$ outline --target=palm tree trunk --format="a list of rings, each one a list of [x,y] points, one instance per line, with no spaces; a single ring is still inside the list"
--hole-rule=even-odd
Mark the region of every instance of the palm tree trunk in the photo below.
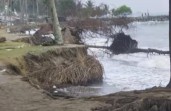
[[[63,45],[63,40],[61,32],[60,24],[59,24],[57,12],[55,4],[55,1],[53,0],[49,0],[49,6],[52,17],[53,26],[53,30],[55,38],[55,40],[56,44],[61,45]]]
[[[169,0],[169,49],[171,52],[171,1]],[[168,85],[167,84],[167,88],[171,88],[171,53],[170,56],[170,81]]]
[[[28,0],[25,0],[25,12],[26,18],[26,22],[28,22]]]
[[[40,1],[36,0],[36,4],[37,12],[37,16],[39,16],[39,2]]]
[[[23,7],[24,3],[23,0],[20,0],[20,9],[21,17],[20,15],[22,22],[23,24],[24,22],[24,5]]]

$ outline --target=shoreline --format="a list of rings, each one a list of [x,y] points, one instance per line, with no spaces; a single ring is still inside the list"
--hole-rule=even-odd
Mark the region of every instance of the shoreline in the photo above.
[[[39,111],[53,111],[51,110],[60,111],[126,111],[136,109],[136,111],[146,111],[144,110],[153,111],[165,111],[163,110],[170,111],[171,109],[171,91],[170,89],[158,88],[154,88],[145,90],[141,90],[113,93],[108,95],[102,96],[97,96],[85,98],[75,98],[57,97],[54,99],[51,98],[41,90],[36,89],[26,82],[22,81],[20,76],[5,74],[0,73],[0,77],[4,80],[4,82],[0,81],[0,110],[7,111],[30,111],[34,110]]]

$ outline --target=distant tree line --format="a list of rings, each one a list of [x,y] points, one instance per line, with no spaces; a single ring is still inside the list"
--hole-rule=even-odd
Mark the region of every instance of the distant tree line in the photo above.
[[[132,13],[132,12],[131,8],[124,5],[118,8],[110,10],[108,5],[101,3],[101,4],[97,6],[90,0],[89,0],[85,3],[84,3],[80,0],[56,0],[56,4],[58,12],[58,15],[64,17],[100,17],[109,14],[116,16],[123,15],[128,15]],[[32,18],[42,16],[47,16],[49,15],[48,0],[0,0],[0,11],[3,12],[5,8],[5,6],[6,4],[9,8],[9,10],[18,12],[22,17],[27,16]]]

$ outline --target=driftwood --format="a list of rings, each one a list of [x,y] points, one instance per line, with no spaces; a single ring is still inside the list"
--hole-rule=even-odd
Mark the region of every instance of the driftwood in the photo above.
[[[151,53],[164,54],[170,54],[170,51],[166,51],[155,49],[147,48],[149,49],[134,48],[136,49],[132,49],[122,54],[136,53],[142,52],[147,53]],[[86,45],[86,47],[91,48],[98,48],[110,50],[112,51],[112,49],[110,47],[106,46],[98,46],[90,45]]]

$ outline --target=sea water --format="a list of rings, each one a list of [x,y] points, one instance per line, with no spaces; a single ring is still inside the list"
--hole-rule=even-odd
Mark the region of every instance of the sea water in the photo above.
[[[162,87],[166,86],[169,81],[170,75],[170,70],[169,55],[150,54],[144,53],[124,54],[116,55],[112,55],[110,51],[102,49],[98,49],[90,48],[88,50],[89,54],[93,55],[100,61],[104,68],[104,72],[103,83],[101,84],[95,84],[91,86],[85,87],[81,87],[81,89],[86,89],[81,93],[86,93],[82,95],[86,95],[88,96],[95,95],[103,95],[117,92],[121,91],[138,90],[142,90],[148,88],[150,88],[156,86],[162,86]],[[169,50],[169,23],[168,21],[162,22],[156,22],[152,21],[150,22],[135,22],[129,25],[131,27],[127,30],[124,30],[125,33],[128,34],[134,39],[138,41],[138,47],[141,48],[152,48],[164,50]],[[84,32],[82,36],[86,39],[84,39],[86,43],[86,44],[97,45],[102,46],[102,45],[106,46],[110,45],[112,41],[110,39],[108,43],[106,43],[107,40],[105,36],[100,35],[90,32]],[[80,87],[73,87],[73,88],[77,94],[78,93],[80,89]],[[93,89],[93,91],[89,91],[89,89]],[[78,92],[75,90],[78,89]]]
[[[170,75],[170,68],[169,55],[150,54],[144,53],[126,54],[114,55],[106,54],[111,52],[104,50],[94,49],[90,48],[92,49],[89,49],[89,53],[95,55],[99,61],[100,61],[104,68],[104,75],[103,84],[97,85],[92,86],[92,87],[100,89],[99,95],[100,94],[107,94],[120,91],[139,90],[149,88],[156,86],[162,86],[162,87],[166,86],[169,81]],[[128,34],[134,39],[138,41],[138,47],[141,48],[152,48],[164,50],[168,50],[169,48],[169,23],[170,22],[167,21],[163,22],[139,22],[131,24],[129,30],[125,30],[126,34]],[[85,40],[87,44],[98,45],[105,45],[106,37],[94,34],[94,35],[90,32],[88,32],[82,35],[87,36],[93,35],[94,37],[90,39],[85,39]],[[110,45],[110,41],[108,45]]]

